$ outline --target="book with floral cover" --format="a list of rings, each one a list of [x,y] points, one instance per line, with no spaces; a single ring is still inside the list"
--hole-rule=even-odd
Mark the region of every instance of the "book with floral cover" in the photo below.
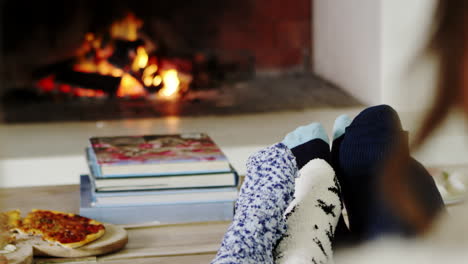
[[[95,177],[117,177],[166,175],[177,174],[211,173],[216,172],[229,172],[231,169],[228,159],[214,141],[206,133],[184,133],[186,134],[163,135],[124,136],[102,137],[94,137],[90,138],[90,146],[91,150],[88,157],[88,162],[94,167]]]

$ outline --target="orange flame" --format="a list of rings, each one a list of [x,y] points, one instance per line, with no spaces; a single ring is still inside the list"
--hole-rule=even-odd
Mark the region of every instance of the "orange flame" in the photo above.
[[[143,22],[130,12],[125,18],[112,24],[110,32],[112,37],[126,40],[131,41],[136,41],[138,38],[138,30],[143,26]]]
[[[162,80],[164,84],[164,87],[157,94],[164,98],[169,99],[176,97],[177,97],[177,93],[179,89],[180,81],[178,77],[178,71],[174,69],[169,69],[171,70],[164,71],[162,74]]]
[[[137,48],[137,53],[135,58],[132,64],[132,69],[135,73],[136,72],[140,69],[142,69],[146,67],[148,63],[148,55],[144,47],[141,46]]]
[[[162,87],[157,94],[157,96],[167,99],[177,98],[180,90],[185,91],[191,81],[191,76],[179,73],[174,66],[164,66],[164,70],[160,69],[157,58],[148,56],[148,48],[151,49],[151,45],[147,45],[138,47],[130,67],[119,68],[110,63],[108,59],[114,53],[114,47],[111,45],[104,45],[101,37],[91,33],[86,33],[83,45],[77,52],[78,58],[78,62],[73,66],[73,70],[81,72],[92,73],[117,77],[121,77],[121,81],[117,92],[117,96],[122,97],[134,97],[145,96],[148,94],[144,87]],[[130,13],[125,18],[115,22],[111,25],[110,34],[112,38],[121,39],[129,41],[135,41],[139,39],[139,29],[143,26],[143,22]],[[80,88],[74,89],[74,93],[79,96],[103,96],[103,92],[94,93],[90,90]],[[40,84],[44,91],[50,90],[53,84],[53,80],[48,83],[47,80]],[[62,87],[64,92],[69,90],[68,87]],[[88,54],[95,54],[91,59]]]
[[[132,96],[141,96],[146,94],[146,92],[144,88],[139,81],[129,74],[125,73],[122,77],[121,81],[120,86],[117,92],[117,96],[121,97]]]

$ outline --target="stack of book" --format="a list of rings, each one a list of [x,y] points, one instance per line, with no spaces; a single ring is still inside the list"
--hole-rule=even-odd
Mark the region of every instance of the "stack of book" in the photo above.
[[[238,176],[225,155],[209,136],[203,133],[188,133],[173,135],[120,136],[114,137],[96,137],[90,138],[89,146],[86,150],[86,156],[90,171],[88,175],[81,175],[80,180],[81,198],[80,211],[81,215],[105,222],[117,224],[136,224],[149,222],[170,223],[177,223],[230,220],[233,216],[234,204],[238,194],[237,188]]]

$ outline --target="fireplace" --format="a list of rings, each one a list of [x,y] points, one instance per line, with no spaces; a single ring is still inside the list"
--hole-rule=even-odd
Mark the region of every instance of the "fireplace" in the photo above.
[[[58,97],[73,98],[85,97],[96,99],[119,98],[158,100],[168,101],[181,99],[191,91],[209,89],[215,87],[220,83],[236,76],[236,81],[241,80],[240,76],[251,76],[253,72],[252,56],[245,52],[240,51],[236,54],[228,51],[219,52],[185,48],[181,49],[172,49],[163,41],[164,37],[152,36],[142,30],[144,22],[129,10],[125,15],[112,22],[108,29],[101,32],[87,32],[84,36],[82,43],[73,56],[63,61],[45,66],[36,71],[37,80],[35,85],[41,92]]]
[[[161,1],[140,0],[68,1],[23,1],[5,0],[2,7],[2,45],[0,77],[2,82],[0,91],[3,122],[30,122],[96,120],[183,115],[237,114],[285,110],[298,110],[313,106],[351,106],[359,103],[333,85],[317,78],[310,72],[311,52],[311,0],[295,0],[287,3],[277,0],[209,0],[195,1],[183,0]]]

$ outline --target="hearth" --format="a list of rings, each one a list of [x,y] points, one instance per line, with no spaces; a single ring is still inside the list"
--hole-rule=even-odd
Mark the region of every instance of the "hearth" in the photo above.
[[[197,2],[186,0],[158,1],[142,0],[68,1],[30,1],[24,9],[24,2],[5,0],[2,7],[2,49],[0,66],[2,122],[24,122],[98,120],[166,116],[171,115],[191,116],[248,113],[300,109],[319,106],[351,106],[359,103],[334,86],[319,79],[310,72],[311,42],[311,0],[294,0],[285,5],[281,0],[205,0]]]

